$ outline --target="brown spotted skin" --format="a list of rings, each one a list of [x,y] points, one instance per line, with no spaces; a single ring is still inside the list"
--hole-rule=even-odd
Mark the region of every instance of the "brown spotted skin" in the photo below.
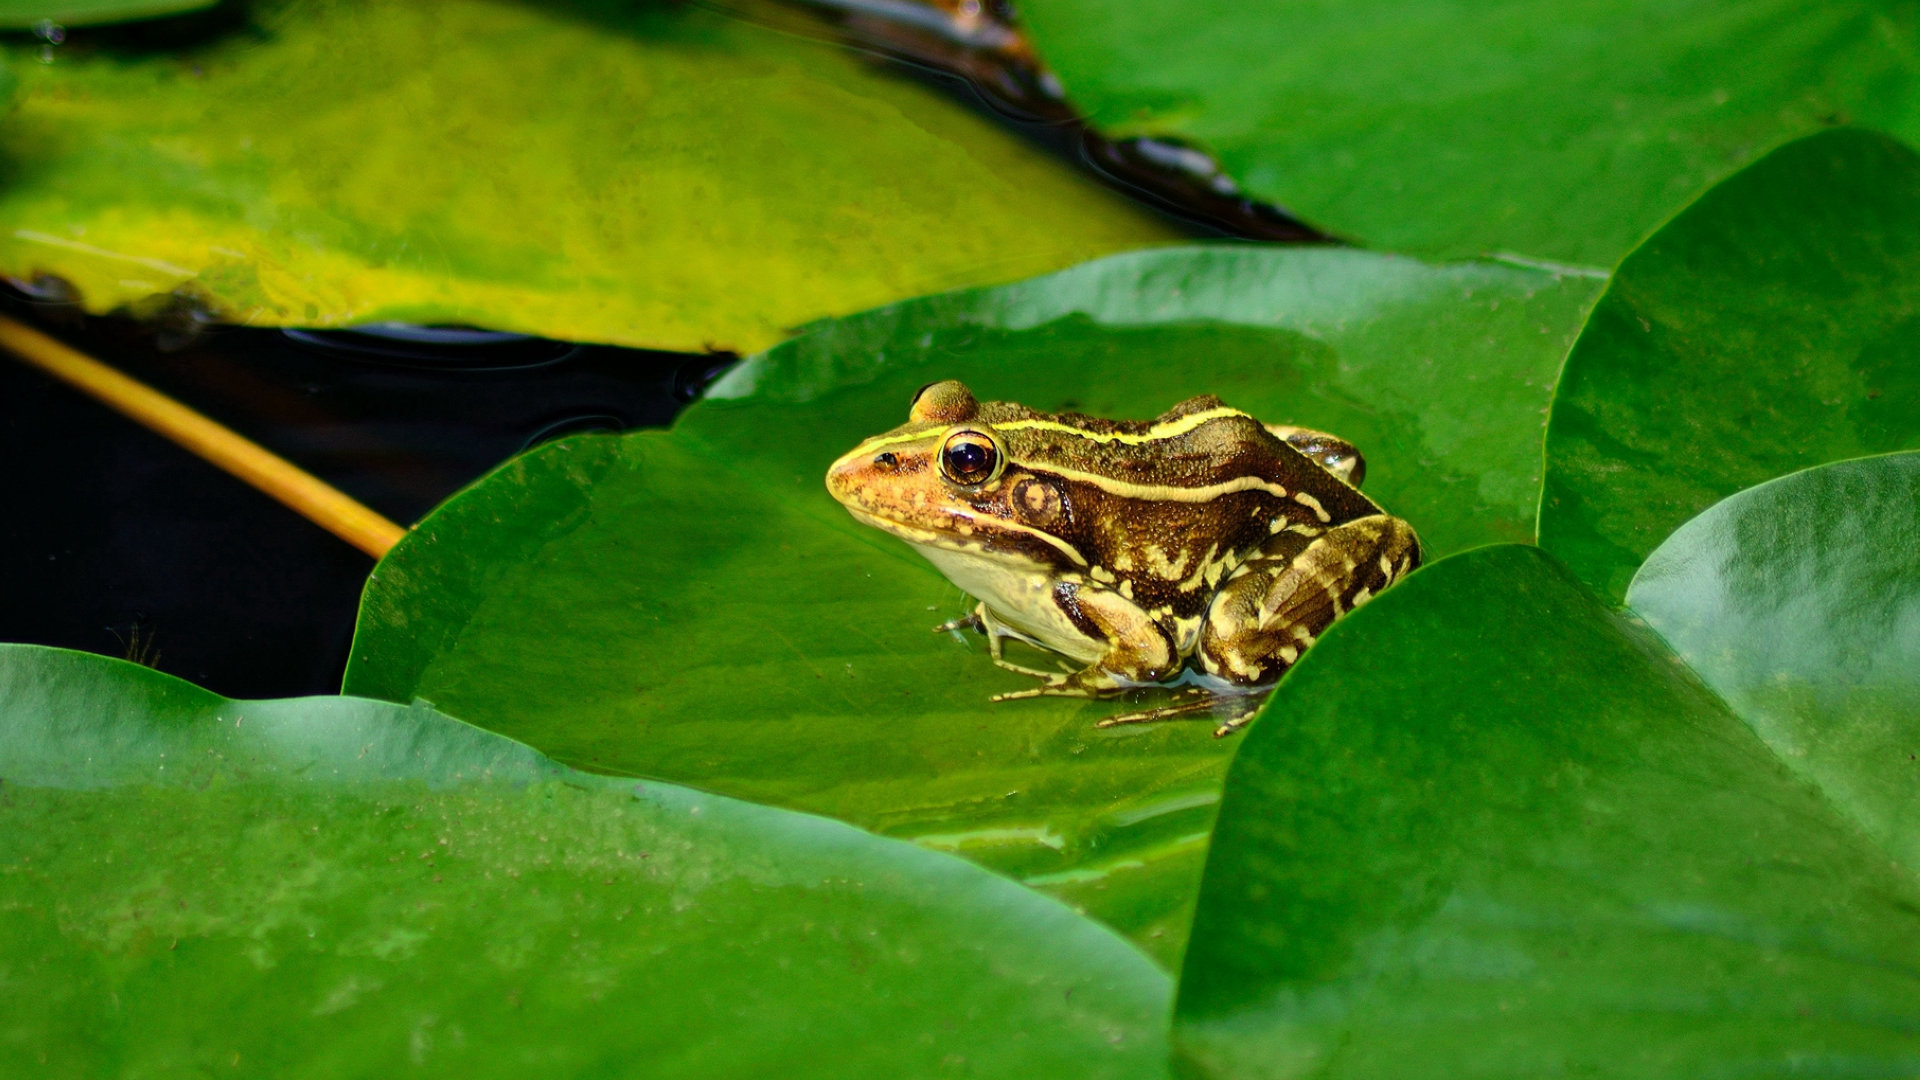
[[[935,383],[915,398],[907,424],[865,441],[833,464],[827,487],[858,519],[906,539],[982,603],[977,616],[999,659],[998,636],[1022,636],[1088,662],[1085,671],[1051,676],[1034,693],[1101,695],[1175,675],[1184,660],[1223,684],[1268,685],[1339,615],[1377,594],[1419,564],[1419,542],[1405,522],[1387,515],[1345,478],[1361,476],[1362,461],[1350,443],[1307,429],[1271,427],[1208,396],[1189,398],[1153,421],[1117,421],[1071,413],[1051,415],[1009,402],[978,403],[963,385]]]
[[[1418,539],[1406,522],[1383,514],[1361,518],[1333,527],[1320,537],[1303,543],[1289,535],[1240,564],[1211,601],[1195,659],[1203,672],[1240,685],[1271,685],[1337,619],[1399,580],[1420,564]]]

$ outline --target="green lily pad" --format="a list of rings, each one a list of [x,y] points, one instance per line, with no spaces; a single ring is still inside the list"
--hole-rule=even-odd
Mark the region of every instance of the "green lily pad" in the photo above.
[[[232,322],[314,326],[384,319],[475,324],[565,338],[687,350],[764,348],[810,320],[948,288],[1012,280],[1111,252],[1175,239],[1170,229],[967,107],[839,48],[684,5],[486,3],[475,0],[276,0],[248,6],[252,27],[178,54],[127,54],[70,43],[42,64],[21,43],[11,53],[22,82],[17,109],[0,126],[0,154],[17,163],[0,189],[0,273],[54,273],[76,284],[89,310],[148,309],[177,291]]]
[[[219,0],[57,0],[0,0],[0,28],[23,28],[48,23],[65,27],[139,20],[175,14],[212,7]]]
[[[1102,0],[1023,0],[1020,7],[1042,56],[1058,72],[1070,97],[1109,133],[1179,137],[1209,149],[1252,193],[1284,204],[1315,224],[1369,245],[1447,259],[1499,251],[1608,267],[1696,194],[1779,143],[1835,123],[1860,123],[1920,139],[1920,85],[1911,45],[1920,29],[1920,14],[1907,0],[1852,0],[1814,5],[1785,0],[1677,6],[1646,0],[1519,0],[1465,5],[1434,0],[1371,0],[1283,4],[1206,0],[1113,3]]]
[[[1782,474],[1829,461],[1920,447],[1920,155],[1880,135],[1833,131],[1786,146],[1714,190],[1656,234],[1621,266],[1569,357],[1549,427],[1538,540],[1609,598],[1620,598],[1640,561],[1676,527],[1721,498]]]
[[[430,515],[379,565],[368,586],[345,684],[348,692],[403,702],[417,697],[584,768],[653,777],[824,814],[969,857],[1072,900],[1171,961],[1177,959],[1224,764],[1233,747],[1197,723],[1094,730],[1115,705],[1058,699],[988,704],[988,694],[1028,684],[991,664],[977,636],[928,632],[971,604],[905,544],[852,521],[822,487],[827,464],[864,437],[902,423],[915,388],[939,378],[962,377],[982,396],[1114,416],[1152,416],[1192,393],[1213,392],[1266,418],[1323,427],[1357,440],[1369,458],[1367,490],[1415,524],[1432,552],[1529,535],[1546,404],[1561,355],[1599,283],[1488,263],[1438,267],[1354,251],[1253,249],[1236,245],[1120,256],[1015,286],[934,297],[830,323],[737,368],[672,431],[566,439],[515,460]]]
[[[1228,778],[1176,1006],[1176,1050],[1191,1075],[1229,1077],[1503,1077],[1896,1076],[1920,1072],[1920,879],[1823,790],[1807,783],[1645,629],[1610,610],[1539,549],[1501,545],[1431,565],[1330,631],[1290,674],[1248,735]],[[1892,779],[1892,768],[1852,759],[1862,778]],[[1789,640],[1820,625],[1796,607]],[[1906,610],[1912,610],[1916,564],[1907,546]],[[1884,503],[1842,530],[1886,520]],[[1710,596],[1710,580],[1696,577],[1692,598]],[[1829,563],[1824,543],[1806,565]]]
[[[1843,462],[1797,473],[1731,496],[1680,528],[1652,554],[1635,577],[1627,601],[1793,770],[1809,780],[1909,871],[1920,872],[1920,635],[1920,452]]]
[[[957,860],[820,819],[660,785],[585,775],[424,708],[336,698],[236,703],[120,660],[27,646],[0,646],[0,1017],[0,1055],[10,1074],[64,1077],[212,1074],[355,1077],[408,1073],[439,1076],[1026,1076],[1149,1077],[1165,1075],[1167,978],[1135,949],[1056,903]]]

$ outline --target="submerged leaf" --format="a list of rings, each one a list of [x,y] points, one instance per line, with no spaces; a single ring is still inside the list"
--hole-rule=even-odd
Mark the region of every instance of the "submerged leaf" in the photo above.
[[[1880,135],[1834,131],[1784,147],[1711,192],[1648,240],[1616,273],[1568,359],[1549,426],[1538,541],[1609,598],[1619,599],[1639,562],[1678,525],[1721,498],[1785,473],[1832,460],[1920,447],[1920,155]]]
[[[1118,417],[1152,417],[1183,397],[1208,391],[1268,419],[1322,427],[1356,440],[1368,457],[1367,491],[1415,524],[1433,553],[1529,534],[1545,406],[1560,357],[1598,283],[1486,263],[1440,267],[1365,253],[1213,247],[1118,257],[1015,286],[938,296],[827,324],[737,369],[670,432],[564,440],[513,461],[424,520],[379,566],[367,591],[345,685],[352,693],[403,701],[419,696],[585,768],[650,776],[829,815],[975,859],[1079,903],[1171,962],[1177,958],[1229,742],[1210,738],[1210,723],[1094,730],[1116,705],[1054,698],[989,705],[988,694],[1027,686],[1027,679],[993,667],[978,636],[928,632],[971,604],[908,546],[852,520],[822,488],[828,462],[864,437],[900,424],[916,387],[941,378],[964,378],[982,397]]]
[[[1134,949],[1055,903],[956,860],[826,821],[672,787],[575,773],[517,744],[418,707],[333,698],[236,703],[120,660],[25,646],[0,647],[0,1026],[0,1060],[45,1076],[238,1074],[355,1077],[412,1073],[440,1076],[926,1076],[957,1068],[981,1076],[1154,1077],[1164,1075],[1166,978]]]
[[[557,337],[686,350],[763,348],[809,320],[943,289],[1017,278],[1174,237],[1168,228],[966,107],[835,47],[683,5],[486,3],[479,0],[280,0],[248,6],[252,24],[179,54],[143,54],[68,42],[49,63],[20,62],[21,103],[0,128],[0,154],[15,163],[0,191],[0,271],[22,278],[46,272],[72,280],[90,311],[155,305],[174,293],[233,322],[313,326],[385,319],[474,324]]]
[[[1920,9],[1910,0],[1765,0],[1677,4],[1645,0],[1498,0],[1468,4],[1431,0],[1250,3],[1239,0],[1021,0],[1041,57],[1058,72],[1069,96],[1107,132],[1197,140],[1255,195],[1279,202],[1317,226],[1376,247],[1450,258],[1500,251],[1608,267],[1701,190],[1780,143],[1835,123],[1869,124],[1920,140],[1920,82],[1911,45],[1920,29]],[[1818,209],[1830,200],[1809,188],[1800,209]]]

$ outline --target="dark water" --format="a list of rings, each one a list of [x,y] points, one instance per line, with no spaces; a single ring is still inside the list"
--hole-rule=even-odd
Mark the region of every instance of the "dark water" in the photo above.
[[[338,692],[360,591],[373,560],[240,481],[39,371],[0,354],[0,641],[31,642],[136,658],[231,697],[267,697]],[[0,299],[0,310],[31,322],[236,430],[404,525],[513,454],[541,440],[582,430],[618,430],[667,424],[731,358],[588,346],[500,335],[438,334],[425,341],[364,334],[209,328],[183,340],[178,331],[116,319],[81,319],[12,294]]]

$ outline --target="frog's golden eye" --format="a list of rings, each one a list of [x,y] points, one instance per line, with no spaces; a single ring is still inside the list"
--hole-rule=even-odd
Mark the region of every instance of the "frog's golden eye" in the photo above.
[[[966,486],[975,486],[986,483],[998,476],[1004,463],[1003,456],[990,436],[979,431],[961,430],[948,435],[940,454],[941,473],[951,482]]]

